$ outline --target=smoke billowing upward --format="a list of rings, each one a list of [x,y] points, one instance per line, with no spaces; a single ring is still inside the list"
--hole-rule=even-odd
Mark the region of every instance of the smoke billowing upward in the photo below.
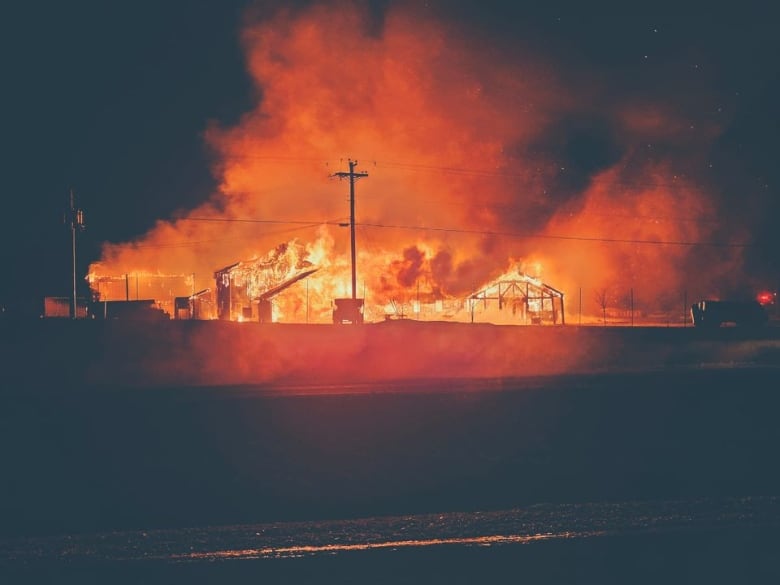
[[[205,137],[214,154],[219,188],[209,203],[160,224],[136,242],[107,246],[93,273],[118,274],[137,271],[196,275],[196,289],[210,287],[213,270],[240,260],[261,256],[281,242],[296,238],[321,270],[308,279],[320,315],[332,297],[349,293],[349,230],[339,225],[349,216],[348,184],[331,178],[354,158],[369,176],[357,183],[358,282],[377,306],[423,293],[437,299],[461,296],[518,267],[571,295],[579,288],[623,295],[631,288],[648,308],[679,307],[683,289],[693,296],[717,293],[740,276],[741,248],[697,244],[732,240],[744,234],[723,230],[719,201],[690,169],[698,166],[720,129],[714,125],[693,135],[684,116],[665,102],[614,95],[605,80],[581,74],[573,77],[545,56],[527,49],[506,54],[491,46],[489,37],[468,34],[465,28],[411,4],[391,4],[380,19],[360,2],[330,2],[248,16],[242,35],[249,71],[257,90],[257,105],[232,127],[209,126]],[[245,219],[290,223],[251,223]]]

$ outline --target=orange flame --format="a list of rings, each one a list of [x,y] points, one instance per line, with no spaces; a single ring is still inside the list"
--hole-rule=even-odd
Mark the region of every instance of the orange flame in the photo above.
[[[334,4],[318,4],[301,11],[281,10],[266,20],[248,20],[242,35],[249,71],[258,89],[258,104],[233,127],[210,126],[205,137],[218,156],[214,169],[220,185],[212,200],[171,221],[163,221],[134,243],[105,245],[101,260],[89,270],[96,276],[146,271],[195,275],[194,290],[212,286],[215,269],[243,259],[263,256],[281,242],[295,238],[305,246],[306,260],[321,270],[276,298],[277,317],[293,321],[328,321],[331,299],[349,294],[349,230],[337,225],[348,217],[348,185],[328,178],[346,167],[346,156],[357,157],[370,177],[357,183],[358,289],[367,297],[368,316],[381,317],[390,303],[439,302],[462,298],[516,266],[571,295],[579,288],[633,290],[649,306],[677,305],[681,289],[703,290],[727,275],[739,258],[738,252],[697,248],[688,244],[716,237],[717,229],[700,221],[718,212],[694,181],[674,178],[674,165],[642,158],[635,147],[627,148],[576,197],[561,201],[548,185],[563,169],[554,155],[535,150],[562,114],[586,107],[575,98],[583,93],[563,82],[549,64],[535,56],[499,60],[451,27],[407,7],[389,7],[380,35],[371,30],[365,10],[348,2],[334,19]],[[612,121],[625,143],[663,135],[666,125],[681,133],[680,125],[660,109],[629,107],[617,112]],[[467,319],[467,311],[452,311],[452,318]],[[704,276],[692,278],[694,267]],[[583,308],[598,315],[597,306]]]

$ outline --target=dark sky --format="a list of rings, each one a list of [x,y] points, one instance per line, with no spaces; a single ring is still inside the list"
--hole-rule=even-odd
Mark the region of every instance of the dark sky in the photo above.
[[[2,10],[4,225],[2,240],[3,272],[0,303],[9,310],[39,311],[43,295],[68,295],[70,279],[70,232],[61,220],[72,187],[86,215],[87,230],[79,236],[79,281],[98,254],[100,242],[130,240],[179,208],[189,208],[207,199],[215,187],[202,134],[211,122],[230,126],[258,99],[245,68],[239,33],[245,9],[251,4],[256,17],[274,9],[276,2],[214,1],[17,3]],[[748,214],[756,201],[762,203],[752,224],[754,269],[778,283],[778,186],[780,182],[777,109],[780,102],[780,41],[770,3],[704,4],[696,8],[684,2],[604,5],[582,2],[512,3],[485,1],[428,2],[429,9],[489,44],[497,59],[510,58],[515,50],[528,49],[546,56],[570,76],[595,77],[608,86],[614,99],[642,95],[661,101],[674,96],[695,123],[716,120],[721,130],[710,151],[711,182],[737,214]],[[574,119],[561,121],[562,131],[571,137],[561,155],[588,172],[610,162],[609,132]],[[373,3],[379,31],[383,8],[392,2]]]

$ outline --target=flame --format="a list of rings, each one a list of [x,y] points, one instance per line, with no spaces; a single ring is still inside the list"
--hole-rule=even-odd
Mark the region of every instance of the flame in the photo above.
[[[380,318],[397,307],[435,307],[437,315],[459,320],[470,318],[465,298],[515,267],[568,293],[609,289],[618,295],[632,289],[647,307],[678,306],[681,290],[706,291],[730,276],[740,260],[739,251],[696,247],[688,244],[718,237],[717,227],[702,220],[718,216],[717,206],[693,178],[679,178],[676,163],[648,157],[639,145],[648,141],[683,140],[685,124],[656,104],[626,104],[612,113],[586,107],[584,88],[561,78],[551,62],[532,54],[497,60],[464,32],[408,4],[388,6],[380,33],[370,26],[368,12],[361,3],[316,3],[303,10],[282,9],[261,18],[248,15],[242,35],[248,70],[258,90],[258,102],[234,127],[209,126],[205,140],[217,155],[213,170],[220,186],[210,201],[169,221],[162,221],[135,242],[104,245],[101,261],[90,268],[91,277],[142,272],[194,274],[193,289],[212,287],[214,270],[242,259],[263,257],[282,243],[295,258],[285,260],[287,268],[305,261],[321,270],[279,294],[273,302],[277,320],[328,322],[333,299],[350,295],[349,229],[340,226],[348,215],[348,184],[331,176],[347,167],[346,157],[355,155],[369,176],[356,184],[358,296],[366,296],[366,319]],[[577,187],[564,182],[570,171],[553,146],[560,122],[572,113],[609,120],[618,153]],[[590,82],[587,96],[597,102],[598,85]],[[600,315],[601,308],[592,304],[583,310]],[[268,286],[266,278],[252,286]],[[707,140],[718,134],[711,128]]]

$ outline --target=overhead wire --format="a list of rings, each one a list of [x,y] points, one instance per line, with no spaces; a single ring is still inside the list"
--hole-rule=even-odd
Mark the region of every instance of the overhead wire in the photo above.
[[[717,242],[713,241],[653,240],[625,238],[613,238],[561,235],[473,229],[361,222],[354,225],[367,228],[396,229],[450,233],[533,239],[546,239],[609,243],[747,248],[753,245],[749,243]],[[476,169],[426,164],[371,160],[374,166],[392,169],[452,174],[509,178],[527,178],[527,174],[508,172],[496,169]],[[306,229],[322,225],[343,225],[349,218],[339,218],[324,221],[261,219],[251,218],[185,217],[175,221],[218,222],[226,222],[300,226],[263,234],[270,235]],[[693,223],[716,223],[715,219],[701,218],[681,218],[665,216],[637,216],[626,214],[590,213],[590,215],[640,220],[688,222]],[[329,161],[307,157],[238,155],[226,155],[222,158],[234,158],[292,162],[316,162],[330,165]],[[145,248],[154,247],[162,248],[185,247],[228,240],[220,239],[182,242],[170,244],[136,246]],[[657,187],[670,186],[659,183],[647,183],[633,182],[629,185],[645,185]],[[496,209],[509,209],[512,205],[493,205]],[[626,184],[621,181],[615,184]]]
[[[386,161],[370,158],[367,163],[377,168],[381,168],[419,172],[435,173],[483,177],[525,179],[533,175],[538,176],[544,174],[544,169],[537,167],[530,172],[520,172],[498,169],[487,169],[403,162],[404,161]],[[322,159],[310,157],[304,157],[269,155],[253,155],[229,154],[220,156],[221,159],[253,160],[295,163],[305,162],[322,164],[326,166],[334,165],[344,160]],[[656,187],[680,187],[682,183],[676,183],[677,177],[671,182],[645,181],[631,181],[625,180],[611,181],[612,184],[627,186]],[[557,166],[559,173],[566,173],[568,169],[564,166]]]
[[[530,176],[541,176],[545,170],[537,167],[530,172],[515,172],[496,169],[477,169],[473,168],[426,164],[398,162],[378,161],[371,160],[375,167],[410,171],[488,177],[526,179]],[[640,187],[680,187],[684,184],[675,182],[678,177],[674,176],[672,182],[615,180],[609,182],[616,185]],[[557,166],[558,175],[568,172],[566,167]]]
[[[385,228],[411,230],[469,234],[519,238],[528,239],[547,239],[610,243],[641,244],[695,246],[746,248],[754,245],[747,243],[713,242],[682,241],[672,240],[651,240],[578,236],[569,236],[549,234],[534,234],[514,232],[487,230],[477,230],[471,229],[400,225],[369,223],[359,223],[358,225],[365,227]]]
[[[295,227],[267,232],[260,235],[264,236],[268,236],[295,232],[322,225],[336,225],[335,220],[324,222],[281,222],[273,220],[257,220],[225,218],[182,218],[179,220],[212,221],[228,222],[233,221],[244,223],[291,223],[300,224]],[[205,240],[175,242],[164,244],[145,244],[135,245],[134,248],[145,249],[169,249],[193,247],[200,245],[231,241],[244,240],[254,237],[250,234],[242,236],[236,236],[225,238],[217,238]]]
[[[753,243],[733,242],[670,240],[652,240],[628,238],[614,238],[533,233],[493,230],[486,230],[459,228],[363,222],[356,222],[354,226],[364,228],[393,229],[477,235],[526,239],[544,239],[606,243],[634,244],[718,247],[735,248],[744,248],[753,247]],[[334,225],[346,227],[346,223],[337,219],[318,222],[299,220],[273,220],[249,218],[185,218],[190,221],[225,222],[255,223],[266,224],[292,224],[304,226],[296,229],[304,229],[321,225]]]

